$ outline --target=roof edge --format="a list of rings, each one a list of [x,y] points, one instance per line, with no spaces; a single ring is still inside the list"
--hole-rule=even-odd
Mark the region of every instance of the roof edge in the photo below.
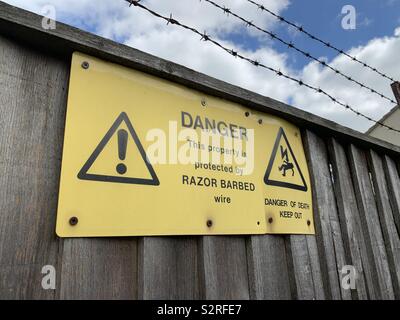
[[[390,117],[393,113],[399,109],[400,109],[399,105],[397,105],[394,107],[385,114],[378,122],[383,122]],[[364,133],[369,135],[372,131],[376,129],[379,125],[380,124],[376,123],[368,129],[368,130]]]

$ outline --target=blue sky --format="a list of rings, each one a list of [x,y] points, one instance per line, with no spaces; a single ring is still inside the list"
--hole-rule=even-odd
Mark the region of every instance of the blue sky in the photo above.
[[[400,17],[400,1],[396,0],[353,0],[355,1],[341,0],[295,0],[284,14],[289,19],[300,22],[315,34],[336,44],[336,46],[347,50],[356,45],[362,45],[368,42],[372,38],[392,35],[394,29],[399,25]],[[357,9],[357,23],[358,27],[354,30],[345,30],[340,27],[342,17],[341,8],[350,3]],[[303,35],[293,39],[304,48],[308,48],[319,56],[326,56],[331,60],[336,53],[318,44]],[[297,62],[304,65],[304,60],[300,57]]]
[[[266,71],[232,57],[209,43],[199,41],[198,37],[175,26],[166,26],[165,22],[158,20],[139,8],[131,7],[123,0],[5,0],[10,3],[41,14],[45,5],[53,5],[57,14],[56,19],[79,28],[86,30],[183,65],[195,70],[284,102],[357,130],[365,131],[373,124],[334,104],[328,99]],[[400,49],[400,0],[255,0],[273,11],[302,26],[307,30],[395,78],[400,80],[400,65],[397,60]],[[165,15],[173,14],[178,20],[208,33],[230,47],[253,59],[261,62],[327,91],[341,101],[378,120],[394,106],[342,78],[286,47],[247,27],[232,16],[228,16],[204,1],[192,0],[141,0],[145,5]],[[264,29],[272,30],[286,40],[291,41],[301,48],[326,61],[334,67],[388,96],[393,97],[388,81],[344,57],[306,37],[244,0],[213,0],[218,4],[226,6]],[[357,22],[355,30],[345,30],[341,27],[342,9],[347,4],[356,8]]]
[[[393,30],[400,25],[400,0],[322,0],[292,0],[290,5],[280,13],[288,20],[303,26],[306,30],[322,39],[330,42],[340,49],[347,50],[355,46],[364,45],[370,40],[377,37],[390,36],[393,34]],[[273,30],[286,39],[290,39],[300,47],[314,53],[318,57],[327,57],[330,61],[336,56],[336,52],[325,47],[299,32],[293,31],[293,28],[282,22],[277,24]],[[346,30],[341,27],[341,21],[344,16],[341,12],[343,7],[349,4],[353,5],[356,9],[357,17],[357,28],[354,30]],[[292,66],[297,69],[303,68],[310,60],[296,53],[276,41],[271,46],[280,52],[287,52],[290,56],[290,62]],[[229,35],[232,39],[254,49],[262,45],[257,37],[249,37],[242,33],[241,34]],[[267,5],[268,1],[258,1]]]

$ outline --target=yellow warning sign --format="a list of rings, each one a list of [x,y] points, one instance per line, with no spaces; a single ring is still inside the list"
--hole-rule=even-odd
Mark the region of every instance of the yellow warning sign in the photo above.
[[[299,129],[286,121],[271,115],[255,112],[240,105],[196,91],[156,77],[75,52],[72,61],[62,162],[56,232],[61,237],[160,235],[254,234],[277,233],[314,234],[311,187],[309,174]]]

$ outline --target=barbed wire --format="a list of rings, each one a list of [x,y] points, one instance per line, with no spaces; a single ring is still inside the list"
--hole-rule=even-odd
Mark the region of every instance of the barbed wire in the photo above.
[[[397,81],[393,77],[389,76],[368,64],[347,53],[345,50],[341,49],[322,39],[314,35],[308,31],[302,26],[297,25],[297,24],[292,22],[270,10],[263,5],[258,3],[253,0],[246,0],[250,3],[256,6],[263,11],[268,13],[273,16],[280,21],[285,23],[296,29],[307,36],[311,39],[318,42],[340,54],[345,56],[353,61],[358,63],[364,67],[371,70],[382,77],[394,82]]]
[[[261,67],[274,73],[278,76],[290,80],[315,92],[323,95],[329,98],[333,102],[356,114],[357,115],[388,129],[400,133],[400,130],[393,128],[358,111],[348,104],[342,102],[324,90],[313,86],[298,79],[284,73],[279,70],[264,64],[258,61],[245,56],[240,53],[239,52],[224,46],[205,32],[200,32],[195,28],[184,24],[173,18],[171,13],[169,17],[164,16],[149,8],[141,4],[139,0],[125,0],[130,3],[128,5],[143,9],[152,15],[167,22],[167,25],[175,25],[192,32],[200,37],[200,40],[207,41],[213,44],[233,56],[240,59],[248,62],[257,67]]]
[[[393,104],[398,104],[395,100],[376,90],[358,81],[352,77],[335,68],[326,62],[299,48],[293,43],[285,40],[280,37],[276,34],[272,32],[255,25],[252,21],[248,20],[237,14],[230,9],[224,6],[218,4],[211,0],[204,0],[228,15],[231,15],[245,23],[248,27],[252,27],[259,31],[269,35],[272,39],[277,41],[283,44],[289,48],[296,51],[304,56],[309,59],[314,61],[318,63],[322,66],[328,69],[341,76],[347,80],[356,84],[381,98],[389,101]]]

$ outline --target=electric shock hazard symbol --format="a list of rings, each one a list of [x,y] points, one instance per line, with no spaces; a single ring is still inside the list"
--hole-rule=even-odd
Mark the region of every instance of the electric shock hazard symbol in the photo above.
[[[307,191],[308,188],[302,172],[283,128],[280,128],[273,148],[271,156],[264,178],[264,182],[268,185],[304,191]]]

